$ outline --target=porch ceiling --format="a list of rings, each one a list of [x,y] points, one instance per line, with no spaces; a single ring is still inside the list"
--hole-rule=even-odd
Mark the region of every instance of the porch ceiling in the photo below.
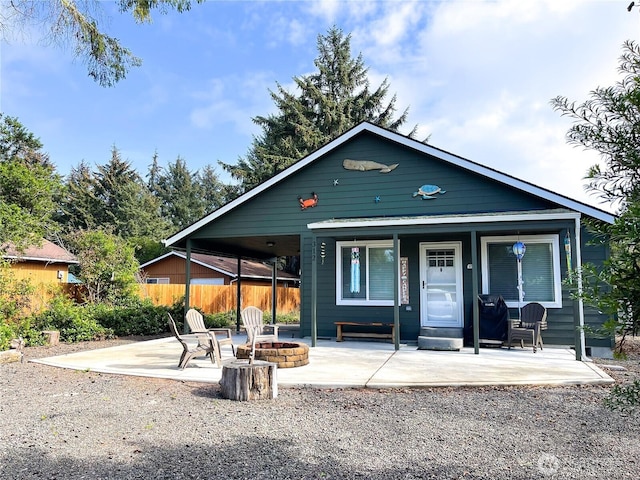
[[[213,253],[232,256],[237,256],[262,260],[278,256],[294,256],[300,254],[300,237],[297,235],[271,235],[267,236],[234,237],[220,238],[192,238],[192,252]]]

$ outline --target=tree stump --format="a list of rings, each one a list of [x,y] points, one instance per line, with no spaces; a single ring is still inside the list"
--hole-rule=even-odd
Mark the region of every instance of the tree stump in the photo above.
[[[224,364],[222,370],[222,376],[220,382],[222,396],[227,399],[243,401],[254,400],[273,399],[277,397],[277,365],[274,363],[255,360],[252,365],[246,362],[238,361],[229,362]]]

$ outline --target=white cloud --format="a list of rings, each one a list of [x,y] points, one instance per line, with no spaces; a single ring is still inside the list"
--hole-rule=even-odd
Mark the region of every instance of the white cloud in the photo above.
[[[583,177],[588,167],[599,159],[597,154],[566,145],[565,136],[571,122],[552,110],[550,100],[559,94],[577,101],[586,100],[591,90],[600,85],[610,85],[618,79],[617,64],[623,40],[637,36],[638,19],[629,17],[623,5],[614,2],[538,1],[494,1],[402,2],[396,9],[379,9],[382,18],[356,26],[353,45],[361,48],[374,86],[389,76],[390,93],[397,93],[399,110],[410,104],[409,129],[417,122],[420,126],[418,139],[431,134],[430,142],[438,147],[553,190],[593,204],[598,202],[583,193]]]
[[[196,101],[189,115],[190,122],[195,127],[201,129],[211,129],[218,125],[227,124],[233,125],[234,130],[250,137],[258,130],[251,119],[257,115],[262,115],[272,107],[272,103],[268,94],[268,89],[273,87],[271,79],[274,74],[265,72],[254,72],[244,77],[233,76],[210,79],[206,89],[193,93],[193,97]]]

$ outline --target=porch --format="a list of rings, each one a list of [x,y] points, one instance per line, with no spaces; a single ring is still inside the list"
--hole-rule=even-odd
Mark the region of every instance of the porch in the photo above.
[[[612,379],[592,362],[575,361],[575,353],[572,349],[548,347],[534,354],[530,348],[521,349],[487,348],[482,350],[482,355],[474,355],[474,348],[464,348],[458,352],[418,351],[415,345],[401,344],[398,350],[390,343],[355,341],[337,342],[333,339],[318,339],[316,348],[311,348],[309,354],[310,363],[306,366],[278,370],[278,382],[281,387],[346,388],[389,388],[412,387],[599,384],[614,383]],[[33,360],[51,366],[104,373],[160,378],[203,383],[218,383],[222,371],[205,358],[195,358],[183,371],[176,367],[183,347],[171,337],[101,349]],[[230,351],[223,347],[223,360],[232,358]],[[242,335],[235,337],[236,344],[242,344],[246,337]],[[309,338],[295,340],[310,343]]]

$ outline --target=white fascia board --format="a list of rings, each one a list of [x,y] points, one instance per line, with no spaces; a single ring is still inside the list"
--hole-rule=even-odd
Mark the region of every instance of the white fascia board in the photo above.
[[[2,258],[18,260],[19,261],[34,261],[41,262],[49,264],[52,263],[73,264],[77,264],[80,262],[76,260],[66,260],[53,258],[49,258],[28,256],[4,255]]]
[[[550,201],[608,223],[614,223],[615,216],[604,211],[550,191],[455,155],[445,151],[410,138],[406,136],[380,127],[367,122],[363,122],[266,181],[171,237],[163,241],[164,246],[170,246],[183,239],[209,223],[253,198],[285,178],[303,168],[325,154],[354,137],[363,131],[368,131],[414,150],[430,155],[464,169],[481,175]]]
[[[477,215],[441,216],[394,218],[387,218],[355,220],[346,220],[324,221],[307,224],[308,229],[312,230],[329,229],[402,226],[455,224],[474,223],[533,221],[564,220],[573,220],[581,218],[581,214],[577,212],[550,212],[537,214],[533,213],[511,214],[507,213],[503,214]]]
[[[371,126],[370,124],[362,123],[342,135],[336,139],[320,148],[301,160],[297,162],[268,180],[250,190],[236,199],[220,208],[173,236],[163,241],[164,246],[170,246],[188,236],[199,229],[249,200],[259,195],[263,192],[283,179],[305,167],[314,161],[361,132]]]
[[[369,130],[407,147],[436,157],[472,172],[485,176],[523,191],[556,203],[570,209],[575,210],[592,217],[611,224],[615,221],[615,215],[550,191],[501,172],[484,166],[429,145],[417,141],[410,138],[381,128],[375,125],[369,125]]]
[[[161,256],[151,260],[139,266],[141,267],[138,268],[143,268],[145,267],[153,264],[170,256],[176,255],[175,252],[169,252]]]

